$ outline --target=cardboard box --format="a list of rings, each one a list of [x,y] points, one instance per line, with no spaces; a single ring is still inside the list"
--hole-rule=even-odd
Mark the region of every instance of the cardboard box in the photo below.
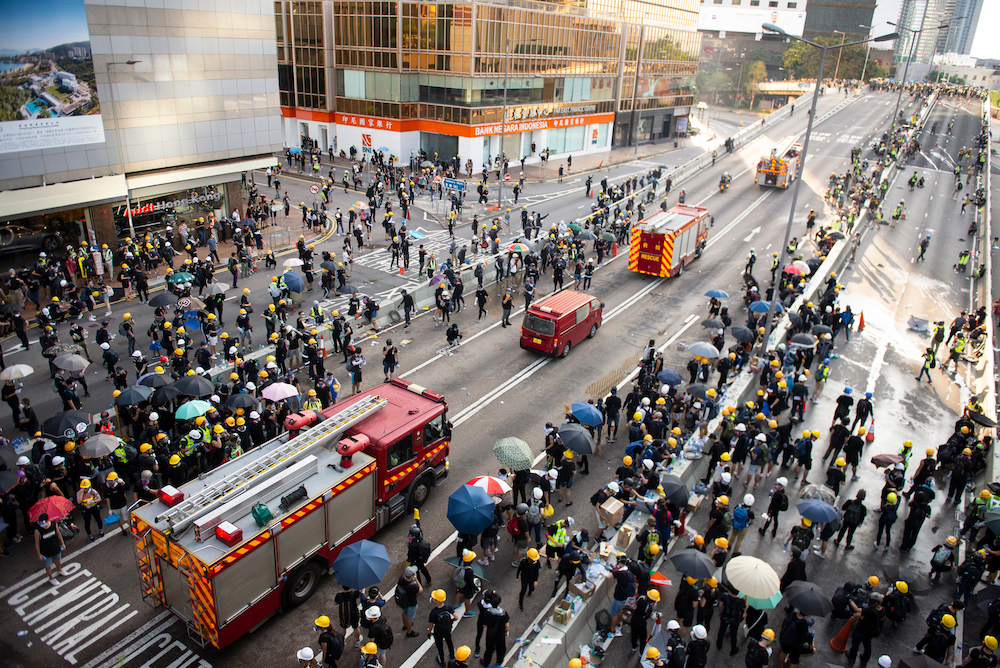
[[[622,520],[625,506],[621,501],[616,498],[608,498],[599,508],[600,515],[603,521],[613,526],[617,524]]]
[[[570,593],[579,596],[585,600],[589,599],[596,591],[596,586],[582,575],[578,574],[570,580],[569,587]]]
[[[635,528],[629,525],[621,527],[617,533],[616,542],[616,547],[623,550],[629,546],[635,534]]]
[[[601,558],[607,560],[612,556],[613,552],[613,546],[608,542],[601,542],[599,548],[599,554]]]
[[[571,618],[572,614],[571,604],[569,601],[563,600],[554,608],[553,617],[553,621],[560,624],[567,624]]]

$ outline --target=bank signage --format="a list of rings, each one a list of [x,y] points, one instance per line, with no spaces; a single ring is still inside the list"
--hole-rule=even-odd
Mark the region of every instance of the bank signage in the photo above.
[[[134,216],[160,212],[202,203],[214,202],[222,199],[222,194],[217,191],[210,191],[204,195],[198,194],[193,194],[183,199],[163,200],[138,205],[127,211],[127,214]]]

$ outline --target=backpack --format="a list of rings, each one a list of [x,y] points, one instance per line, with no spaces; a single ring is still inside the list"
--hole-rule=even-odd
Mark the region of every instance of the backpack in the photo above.
[[[127,336],[127,331],[125,327],[126,322],[124,320],[123,322],[119,324],[118,330],[119,334],[123,336]]]
[[[506,528],[509,534],[515,539],[519,537],[521,533],[518,523],[519,516],[515,514],[506,524]]]
[[[732,527],[732,520],[733,516],[732,512],[728,511],[723,514],[722,520],[725,530],[725,534],[727,534],[731,531]]]
[[[839,531],[843,525],[844,521],[844,514],[841,510],[837,510],[837,516],[832,520],[828,523],[828,527],[833,531]]]
[[[810,545],[812,538],[809,532],[800,527],[796,527],[797,530],[793,531],[792,541],[792,545],[799,548],[800,550],[805,551]]]
[[[743,531],[749,524],[749,515],[747,510],[743,505],[739,505],[732,513],[732,528],[736,531]]]
[[[760,448],[760,453],[757,458],[756,465],[763,466],[771,462],[771,457],[770,450],[767,446]]]
[[[442,608],[438,614],[435,622],[436,630],[439,630],[443,632],[447,632],[451,630],[454,621],[452,615],[446,610]]]
[[[644,556],[648,558],[652,556],[650,552],[650,547],[654,544],[660,545],[660,536],[658,532],[654,530],[648,531],[643,549]]]
[[[852,501],[844,512],[843,521],[850,526],[855,526],[859,524],[861,520],[861,507],[860,503],[853,503]]]
[[[402,586],[397,585],[395,589],[394,596],[394,601],[400,608],[405,609],[409,607],[409,596]]]
[[[533,501],[529,506],[526,516],[527,521],[531,524],[539,524],[542,520],[542,514],[541,507],[538,503]]]
[[[464,564],[457,567],[453,574],[453,583],[455,584],[456,588],[460,590],[464,588],[466,585],[465,573],[466,569]]]
[[[794,615],[786,618],[782,623],[779,636],[779,641],[784,645],[789,645],[793,644],[797,641],[796,622]]]
[[[686,660],[686,649],[683,642],[678,642],[678,644],[674,646],[670,654],[669,659],[667,664],[668,668],[684,668]]]
[[[789,507],[789,503],[787,493],[783,493],[780,506],[781,511],[786,511]]]
[[[809,450],[808,450],[810,442],[808,439],[802,438],[798,442],[795,447],[795,452],[798,458],[805,458],[808,454]]]
[[[418,545],[418,553],[421,559],[426,563],[430,559],[431,553],[431,547],[427,541],[423,539],[421,539]]]

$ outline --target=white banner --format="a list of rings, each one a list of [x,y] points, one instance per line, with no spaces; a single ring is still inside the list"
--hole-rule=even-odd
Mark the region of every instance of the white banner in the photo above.
[[[698,27],[699,30],[714,31],[727,31],[745,33],[761,33],[763,23],[772,23],[782,28],[789,34],[802,36],[806,15],[805,11],[761,7],[710,5],[701,5]]]

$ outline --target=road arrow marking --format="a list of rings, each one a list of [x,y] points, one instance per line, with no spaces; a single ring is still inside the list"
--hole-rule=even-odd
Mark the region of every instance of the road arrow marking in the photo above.
[[[745,242],[750,242],[754,236],[754,235],[758,234],[761,230],[761,227],[757,227],[752,230],[751,231],[749,235],[745,238],[744,239]]]

